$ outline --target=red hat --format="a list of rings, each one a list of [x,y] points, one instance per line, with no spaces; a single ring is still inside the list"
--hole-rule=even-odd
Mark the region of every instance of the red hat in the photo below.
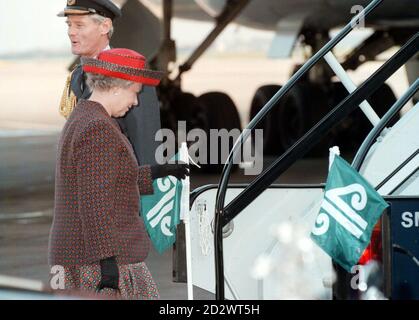
[[[144,56],[130,49],[118,48],[102,51],[96,59],[92,58],[81,58],[84,72],[101,74],[107,76],[141,83],[146,85],[157,86],[164,75],[164,72],[150,70],[146,69],[146,60]]]

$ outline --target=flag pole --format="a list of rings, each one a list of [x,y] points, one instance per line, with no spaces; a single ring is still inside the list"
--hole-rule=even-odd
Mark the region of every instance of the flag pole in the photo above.
[[[193,300],[193,290],[191,260],[191,249],[190,232],[190,228],[189,215],[188,213],[185,217],[184,222],[185,228],[186,248],[186,257],[187,277],[188,301],[189,300]]]
[[[189,205],[190,183],[190,177],[188,176],[182,181],[183,187],[182,189],[181,212],[180,216],[185,226],[185,233],[186,255],[186,260],[187,282],[187,288],[188,300],[193,300],[193,285],[192,276],[191,245],[190,222]],[[190,159],[186,142],[181,143],[180,155],[179,160],[189,164],[189,159]]]

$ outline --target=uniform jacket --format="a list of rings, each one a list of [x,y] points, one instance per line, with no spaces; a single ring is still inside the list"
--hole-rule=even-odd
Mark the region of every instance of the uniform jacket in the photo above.
[[[143,261],[147,256],[150,244],[143,222],[139,214],[139,194],[152,194],[153,190],[150,166],[139,167],[131,145],[126,137],[122,133],[115,119],[111,118],[101,104],[86,100],[80,100],[64,126],[58,145],[55,182],[55,195],[54,218],[50,234],[49,249],[49,264],[66,266],[91,264],[108,257],[116,256],[119,264],[129,264]]]

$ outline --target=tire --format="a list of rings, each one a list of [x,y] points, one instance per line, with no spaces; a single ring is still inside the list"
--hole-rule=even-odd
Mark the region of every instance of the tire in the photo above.
[[[279,148],[276,142],[277,133],[277,128],[273,120],[278,111],[278,105],[275,105],[268,115],[256,126],[256,129],[263,129],[263,150],[265,155],[277,155],[281,153],[282,149]],[[258,88],[255,93],[251,103],[249,118],[249,122],[254,118],[267,102],[281,89],[281,85],[266,85]],[[254,132],[252,132],[252,145],[254,145]]]
[[[184,92],[180,92],[172,101],[172,107],[176,115],[177,121],[186,121],[187,125],[187,131],[196,128],[207,130],[208,126],[208,121],[205,107],[202,103],[197,97],[190,93]]]
[[[380,118],[384,115],[397,100],[396,96],[390,86],[384,83],[370,98],[370,103]],[[393,125],[400,119],[400,115],[397,115],[391,122],[390,120],[389,126]]]
[[[348,116],[335,130],[336,138],[336,144],[340,146],[342,150],[350,154],[354,154],[358,149],[366,137],[373,127],[372,125],[360,108],[358,108]],[[387,84],[383,84],[375,93],[370,96],[367,100],[380,118],[386,113],[396,100],[396,98],[391,88]],[[336,106],[349,95],[348,91],[344,87],[342,83],[338,82],[333,84],[334,98],[334,106]],[[390,126],[399,120],[399,114],[390,122]]]
[[[241,124],[239,115],[235,105],[231,98],[226,94],[222,92],[209,92],[200,96],[198,99],[205,109],[208,122],[208,129],[219,129],[225,129],[229,132],[234,129],[238,129],[241,133]],[[207,133],[207,162],[201,166],[204,172],[211,173],[221,173],[222,171],[228,155],[221,157],[221,146],[218,140],[217,147],[218,155],[217,164],[210,164],[210,153],[215,150],[211,150],[210,135],[208,130]],[[230,152],[235,142],[230,137],[229,142],[228,151]],[[233,165],[233,170],[237,170],[237,165]]]
[[[319,86],[311,83],[303,82],[294,86],[284,97],[281,101],[276,116],[276,126],[278,131],[276,140],[281,150],[286,151],[316,124],[324,116],[329,109],[326,95],[323,89]],[[307,155],[317,157],[327,154],[328,146],[330,143],[330,135],[327,135]]]
[[[186,134],[193,129],[201,129],[206,132],[208,131],[208,121],[205,107],[199,99],[194,95],[190,93],[184,92],[180,92],[174,96],[171,102],[171,108],[172,112],[174,112],[176,120],[174,127],[176,135],[176,140],[177,146],[181,147],[178,140],[179,125],[179,121],[186,121]],[[194,142],[187,141],[188,147]]]

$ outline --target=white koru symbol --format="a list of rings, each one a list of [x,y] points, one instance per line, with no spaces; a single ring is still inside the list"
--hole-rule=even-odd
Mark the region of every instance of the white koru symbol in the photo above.
[[[148,221],[150,221],[150,225],[153,229],[160,224],[160,227],[163,234],[167,236],[173,236],[173,234],[170,230],[171,220],[172,220],[170,216],[166,216],[166,214],[173,210],[174,204],[174,200],[176,193],[176,187],[177,181],[175,177],[169,176],[170,177],[162,178],[157,180],[157,186],[160,192],[166,192],[157,204],[148,212],[146,216]]]
[[[321,211],[316,220],[316,223],[312,232],[316,235],[321,235],[327,232],[330,224],[329,217],[326,213],[333,217],[334,219],[348,231],[357,238],[360,238],[363,232],[367,228],[368,224],[356,211],[362,211],[366,206],[368,198],[364,187],[359,184],[352,184],[345,187],[337,188],[326,191],[324,199],[320,207],[326,212]],[[352,194],[350,206],[342,200],[342,196]]]

